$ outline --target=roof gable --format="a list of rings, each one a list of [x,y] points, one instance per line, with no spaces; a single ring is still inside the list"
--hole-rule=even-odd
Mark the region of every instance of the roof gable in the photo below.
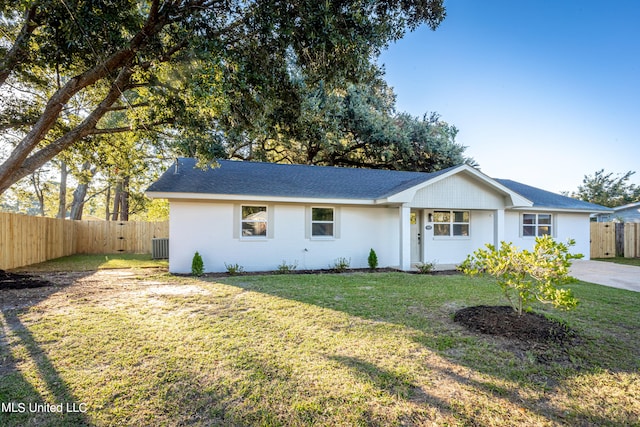
[[[532,202],[521,195],[515,192],[493,179],[483,173],[477,169],[465,164],[442,170],[434,174],[426,181],[387,198],[387,202],[402,202],[406,203],[411,201],[424,204],[425,200],[419,201],[415,199],[417,194],[420,199],[419,193],[424,193],[428,186],[437,186],[443,181],[450,180],[455,177],[464,177],[479,184],[478,188],[482,188],[489,193],[498,193],[504,197],[504,202],[499,203],[505,207],[512,207],[516,206],[521,207],[528,206],[532,206]],[[456,191],[461,190],[458,187]]]

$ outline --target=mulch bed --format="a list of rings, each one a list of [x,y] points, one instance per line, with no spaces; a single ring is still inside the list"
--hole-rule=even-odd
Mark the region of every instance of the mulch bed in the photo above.
[[[52,286],[51,282],[30,275],[10,273],[0,269],[0,290],[5,289],[18,289],[35,288]]]
[[[577,335],[573,330],[563,323],[547,318],[541,314],[526,312],[520,316],[509,306],[474,306],[458,310],[454,316],[454,321],[463,325],[471,331],[521,340],[522,341],[548,344],[553,343],[564,345],[571,345]]]
[[[360,273],[379,273],[398,272],[410,274],[443,275],[458,275],[462,273],[457,270],[437,270],[426,273],[422,273],[418,271],[407,271],[391,268],[378,268],[374,269],[364,268],[350,268],[343,271],[332,269],[309,269],[305,270],[301,269],[292,270],[285,273],[273,270],[268,271],[242,272],[231,274],[226,272],[204,273],[202,277],[219,277],[242,276],[280,275],[293,274],[310,274],[337,274]],[[177,276],[192,276],[188,273],[173,273]]]

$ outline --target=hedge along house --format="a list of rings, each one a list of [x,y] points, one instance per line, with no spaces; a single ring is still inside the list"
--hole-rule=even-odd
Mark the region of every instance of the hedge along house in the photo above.
[[[284,262],[297,265],[298,269],[325,269],[333,266],[338,258],[350,259],[351,268],[368,267],[367,258],[371,247],[376,251],[380,267],[391,267],[408,270],[417,263],[458,264],[470,253],[488,243],[511,242],[522,248],[532,248],[535,236],[549,234],[558,240],[576,239],[575,251],[589,257],[590,241],[589,215],[610,209],[551,193],[513,181],[493,179],[473,167],[462,165],[431,173],[231,161],[220,160],[217,168],[197,169],[195,159],[179,159],[147,191],[148,197],[169,199],[170,206],[169,271],[176,273],[190,273],[193,255],[197,251],[203,256],[206,272],[226,271],[226,264],[238,264],[248,271],[274,270]]]

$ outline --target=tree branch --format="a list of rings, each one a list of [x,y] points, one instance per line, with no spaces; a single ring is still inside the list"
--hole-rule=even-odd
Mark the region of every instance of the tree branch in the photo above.
[[[71,144],[84,136],[83,132],[93,128],[106,111],[118,98],[126,88],[132,73],[129,67],[137,52],[148,43],[152,36],[160,32],[165,25],[169,22],[167,17],[158,13],[158,0],[153,0],[148,17],[144,26],[131,40],[128,47],[111,54],[108,58],[91,69],[71,79],[50,98],[38,120],[29,132],[14,149],[7,160],[0,167],[0,195],[4,192],[8,187],[34,169],[33,165],[41,165]],[[60,113],[69,100],[81,90],[107,77],[114,71],[120,69],[120,74],[113,84],[112,89],[103,102],[75,129],[28,158],[30,154],[45,137],[57,120]],[[47,155],[51,155],[46,160],[42,157]],[[122,75],[126,75],[126,79],[121,79]],[[107,105],[103,104],[110,99]]]
[[[136,108],[149,106],[150,104],[147,102],[142,102],[144,103],[131,104],[114,106],[107,108],[108,113],[109,112],[118,111],[128,110],[132,108]],[[129,85],[126,87],[128,88],[131,86]]]
[[[90,134],[91,131],[95,129],[97,123],[107,112],[109,107],[118,100],[122,93],[123,88],[126,86],[133,73],[132,69],[128,67],[123,67],[112,85],[110,91],[95,109],[75,128],[56,140],[24,160],[19,167],[15,168],[8,178],[0,182],[0,194],[16,181],[28,175],[48,161],[63,150],[80,139]]]
[[[152,131],[154,126],[159,126],[173,123],[175,120],[165,120],[167,121],[157,122],[151,124],[135,127],[137,126],[126,126],[114,128],[95,128],[87,132],[87,136],[92,135],[115,134],[120,133],[133,132],[145,130],[148,131]]]
[[[2,86],[10,74],[20,62],[24,60],[27,55],[27,51],[25,49],[33,31],[41,25],[36,22],[37,14],[37,5],[33,5],[25,12],[24,23],[19,34],[11,48],[2,60],[0,60],[0,86]]]

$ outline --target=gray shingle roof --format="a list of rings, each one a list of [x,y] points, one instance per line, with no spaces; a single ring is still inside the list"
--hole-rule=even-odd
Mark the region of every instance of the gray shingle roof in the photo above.
[[[170,168],[153,184],[149,187],[148,192],[185,192],[192,193],[286,197],[355,199],[379,199],[399,192],[430,179],[444,172],[426,173],[368,169],[345,168],[302,165],[290,165],[270,163],[220,160],[217,168],[200,169],[195,167],[196,163],[194,159],[182,158],[178,160],[178,174],[175,173],[175,164]]]
[[[196,167],[195,159],[179,158],[177,171],[174,164],[146,191],[153,193],[189,193],[325,199],[352,199],[373,200],[385,198],[432,179],[447,172],[455,167],[432,173],[301,165],[292,165],[269,163],[220,160],[219,167],[202,169]],[[596,212],[608,211],[608,208],[574,199],[506,179],[496,179],[495,181],[534,203],[533,208],[550,208]]]
[[[533,202],[533,207],[538,208],[549,208],[575,210],[580,210],[594,212],[605,211],[609,211],[610,209],[602,206],[586,202],[544,190],[514,181],[506,179],[493,179],[513,191]]]

